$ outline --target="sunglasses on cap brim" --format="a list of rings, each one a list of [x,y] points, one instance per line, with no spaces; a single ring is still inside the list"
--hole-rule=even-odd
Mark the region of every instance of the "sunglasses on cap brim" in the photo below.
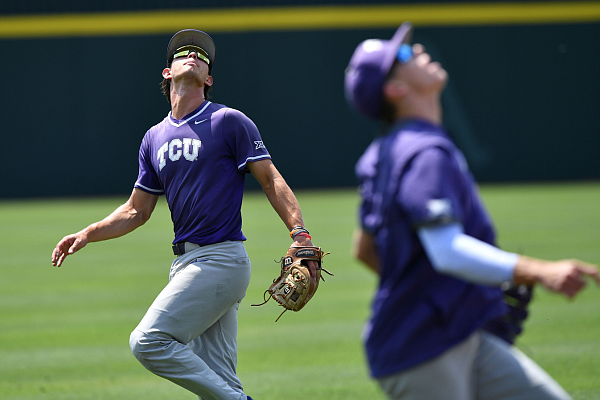
[[[196,53],[197,57],[205,62],[210,66],[210,61],[207,54],[205,50],[199,47],[191,45],[187,45],[179,48],[175,51],[171,57],[171,61],[178,58],[184,57],[188,57],[192,52]]]

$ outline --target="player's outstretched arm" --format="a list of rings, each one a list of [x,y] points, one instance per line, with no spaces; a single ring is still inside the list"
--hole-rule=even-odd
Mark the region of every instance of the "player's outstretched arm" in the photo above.
[[[132,194],[127,202],[119,207],[112,213],[101,221],[92,224],[78,232],[64,237],[56,246],[52,253],[52,265],[60,267],[67,256],[72,254],[84,247],[90,242],[95,242],[105,240],[122,236],[132,231],[146,222],[150,217],[158,200],[158,196],[147,193],[134,187]]]
[[[561,293],[572,299],[577,294],[586,286],[586,277],[591,277],[600,286],[600,279],[597,266],[578,260],[573,260],[547,261],[524,256],[520,256],[515,267],[514,274],[514,282],[517,284],[533,284],[538,283],[550,290]]]

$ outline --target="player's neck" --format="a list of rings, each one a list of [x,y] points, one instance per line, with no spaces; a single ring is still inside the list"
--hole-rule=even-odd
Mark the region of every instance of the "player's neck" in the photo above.
[[[438,125],[442,125],[442,109],[439,97],[417,97],[404,102],[397,108],[396,120],[411,118],[421,119]]]
[[[196,88],[195,90],[186,90],[186,88],[181,88],[178,90],[173,90],[171,94],[171,107],[172,105],[171,115],[176,119],[181,119],[196,109],[205,101],[203,88],[201,89]]]

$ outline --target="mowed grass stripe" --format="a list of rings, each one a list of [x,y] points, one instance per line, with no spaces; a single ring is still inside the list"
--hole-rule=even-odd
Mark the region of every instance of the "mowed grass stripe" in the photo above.
[[[166,205],[162,199],[148,224],[117,240],[94,243],[68,259],[60,270],[50,265],[50,252],[59,239],[105,216],[127,199],[125,195],[120,198],[0,201],[0,361],[0,391],[2,399],[52,400],[145,398],[149,400],[195,398],[184,390],[147,372],[131,355],[128,346],[129,332],[135,327],[152,301],[166,283],[171,259],[172,226]],[[280,393],[282,366],[307,381],[306,394],[315,399],[384,399],[378,388],[368,377],[360,337],[376,281],[374,276],[351,258],[350,245],[358,201],[355,189],[341,190],[301,191],[297,193],[306,222],[316,244],[331,252],[323,265],[336,276],[327,276],[313,300],[299,313],[287,312],[277,323],[273,322],[282,310],[272,301],[261,307],[249,306],[262,301],[263,293],[280,269],[277,261],[290,243],[286,229],[262,193],[249,192],[244,199],[243,214],[247,248],[253,262],[253,276],[239,315],[239,374],[249,394],[257,398],[276,398]],[[561,184],[485,185],[480,189],[498,229],[501,247],[543,258],[577,257],[600,264],[600,183]],[[578,399],[600,399],[600,383],[596,378],[597,351],[600,346],[600,290],[592,284],[574,302],[538,289],[520,346]]]

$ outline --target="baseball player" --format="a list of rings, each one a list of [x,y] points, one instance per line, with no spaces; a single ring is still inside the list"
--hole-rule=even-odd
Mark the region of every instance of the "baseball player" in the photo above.
[[[243,243],[246,239],[241,230],[241,208],[245,176],[249,172],[258,180],[271,204],[291,232],[293,241],[292,247],[312,246],[310,235],[304,225],[297,199],[275,167],[254,123],[240,111],[207,100],[208,91],[213,84],[211,73],[215,59],[215,45],[210,35],[197,30],[187,29],[175,33],[167,47],[167,66],[163,71],[163,90],[171,106],[171,112],[159,123],[148,130],[142,141],[139,153],[139,175],[129,200],[104,219],[62,239],[52,253],[52,265],[60,267],[66,257],[81,249],[88,243],[119,237],[136,229],[149,219],[160,195],[165,195],[171,213],[175,235],[172,248],[176,257],[171,266],[168,284],[155,300],[130,337],[131,349],[139,361],[150,371],[175,383],[206,400],[249,400],[236,373],[237,355],[237,312],[250,280],[251,265]]]
[[[502,286],[538,284],[572,298],[585,286],[587,276],[600,283],[597,267],[575,260],[550,262],[503,251],[495,246],[495,233],[463,156],[442,127],[441,95],[449,75],[438,62],[433,62],[422,45],[412,43],[412,26],[404,22],[390,40],[369,39],[359,44],[352,56],[345,75],[346,98],[352,107],[365,116],[388,123],[388,131],[373,141],[357,163],[356,170],[361,186],[360,228],[356,232],[354,243],[355,256],[379,274],[379,285],[372,307],[372,314],[365,328],[365,346],[371,373],[390,399],[459,399],[463,400],[506,399],[570,399],[569,395],[539,366],[509,343],[514,339],[498,328],[497,321],[517,325],[519,321],[507,318],[510,310],[504,300]]]

